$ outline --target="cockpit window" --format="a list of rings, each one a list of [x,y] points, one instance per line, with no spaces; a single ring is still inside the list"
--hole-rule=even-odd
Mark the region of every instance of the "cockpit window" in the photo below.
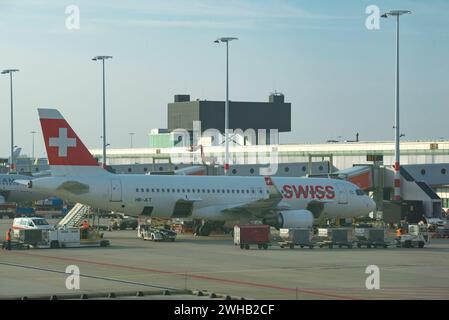
[[[365,195],[367,194],[363,191],[364,190],[358,189],[356,190],[356,194],[360,196]]]

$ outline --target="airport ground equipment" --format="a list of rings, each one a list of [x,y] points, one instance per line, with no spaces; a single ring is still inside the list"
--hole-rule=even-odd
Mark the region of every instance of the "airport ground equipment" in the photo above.
[[[313,229],[307,228],[292,228],[288,229],[284,228],[279,231],[280,238],[284,241],[279,242],[280,248],[288,247],[293,250],[295,246],[299,246],[302,248],[307,247],[313,249],[315,245],[313,241]]]
[[[434,235],[435,238],[449,238],[449,228],[447,227],[436,227],[436,229]]]
[[[109,223],[108,228],[109,231],[116,230],[123,230],[130,229],[135,230],[138,226],[138,220],[134,218],[131,217],[127,218],[119,219],[121,218],[111,219]]]
[[[385,237],[386,233],[384,228],[355,228],[354,232],[356,244],[358,248],[365,246],[368,248],[386,248],[389,246],[389,242],[387,242]]]
[[[20,230],[19,234],[19,238],[17,246],[26,246],[34,248],[58,248],[81,247],[103,247],[109,245],[109,240],[102,239],[102,235],[94,230],[89,230],[87,238],[83,239],[81,237],[81,230],[78,228],[60,228],[62,229],[40,230]]]
[[[138,226],[137,231],[138,229],[138,237],[144,239],[142,240],[163,241],[169,241],[174,242],[177,236],[176,232],[163,228],[156,228],[149,225],[148,225],[143,224]]]
[[[83,221],[83,220],[88,219],[90,210],[90,207],[82,204],[78,203],[55,225],[55,228],[68,227],[76,227],[80,226]]]
[[[404,248],[422,248],[430,243],[430,238],[428,230],[426,225],[410,224],[408,227],[408,233],[402,235],[396,238],[396,246]]]
[[[241,249],[249,249],[251,245],[257,245],[259,249],[267,249],[270,244],[270,226],[263,224],[248,224],[244,225],[238,225],[234,226],[234,244],[239,245]]]
[[[353,228],[329,228],[325,229],[321,228],[318,231],[318,235],[322,240],[316,243],[321,248],[326,246],[331,249],[335,246],[338,246],[339,248],[346,247],[350,249],[353,247]]]

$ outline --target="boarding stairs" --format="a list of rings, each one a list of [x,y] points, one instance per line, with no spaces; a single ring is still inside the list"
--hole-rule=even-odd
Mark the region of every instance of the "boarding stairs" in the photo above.
[[[82,221],[88,218],[90,210],[90,206],[84,205],[80,203],[77,203],[66,215],[66,216],[59,221],[55,226],[55,228],[79,227],[82,223]]]

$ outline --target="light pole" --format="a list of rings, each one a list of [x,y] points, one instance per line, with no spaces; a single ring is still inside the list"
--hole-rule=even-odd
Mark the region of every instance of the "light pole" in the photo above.
[[[14,171],[15,170],[14,151],[14,132],[13,101],[13,78],[12,74],[20,70],[16,69],[6,69],[1,72],[1,74],[9,74],[10,76],[10,98],[11,112],[10,110],[11,116],[11,125],[10,123],[11,131],[11,143],[10,147],[11,157],[10,167],[9,169],[10,173]]]
[[[37,131],[32,131],[30,132],[32,136],[32,159],[34,160],[35,151],[34,148],[34,139],[36,132]]]
[[[132,150],[133,146],[133,135],[136,133],[132,132],[130,134],[129,132],[130,138],[130,147]]]
[[[229,137],[228,139],[229,131],[229,42],[234,40],[238,40],[238,38],[232,37],[222,37],[215,40],[214,42],[217,43],[223,42],[226,43],[226,90],[225,113],[225,129],[224,127],[225,133],[225,155],[224,172],[227,176],[229,172]]]
[[[103,137],[103,167],[106,167],[106,120],[105,99],[105,63],[104,63],[106,59],[110,59],[113,57],[111,56],[96,56],[91,60],[96,61],[101,60],[102,62],[103,85]]]
[[[400,125],[399,121],[400,117],[399,108],[399,21],[400,16],[404,14],[410,14],[412,11],[404,10],[393,10],[383,14],[381,17],[384,18],[388,18],[388,16],[396,17],[396,70],[395,101],[396,105],[395,112],[395,152],[394,175],[394,200],[401,200],[401,194],[400,171]]]

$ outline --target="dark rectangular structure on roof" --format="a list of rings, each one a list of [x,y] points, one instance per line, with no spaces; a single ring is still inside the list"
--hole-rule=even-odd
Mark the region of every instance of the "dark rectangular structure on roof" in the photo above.
[[[229,108],[229,129],[240,129],[244,130],[249,129],[259,130],[257,129],[276,129],[280,132],[287,132],[291,131],[291,103],[285,103],[283,94],[271,94],[268,102],[254,102],[230,101]],[[202,131],[213,128],[217,129],[224,133],[224,125],[225,101],[211,101],[203,100],[189,101],[185,95],[180,100],[180,95],[175,95],[175,102],[168,104],[168,129],[173,130],[181,128],[191,131],[193,130],[193,121],[201,121],[201,125]]]

